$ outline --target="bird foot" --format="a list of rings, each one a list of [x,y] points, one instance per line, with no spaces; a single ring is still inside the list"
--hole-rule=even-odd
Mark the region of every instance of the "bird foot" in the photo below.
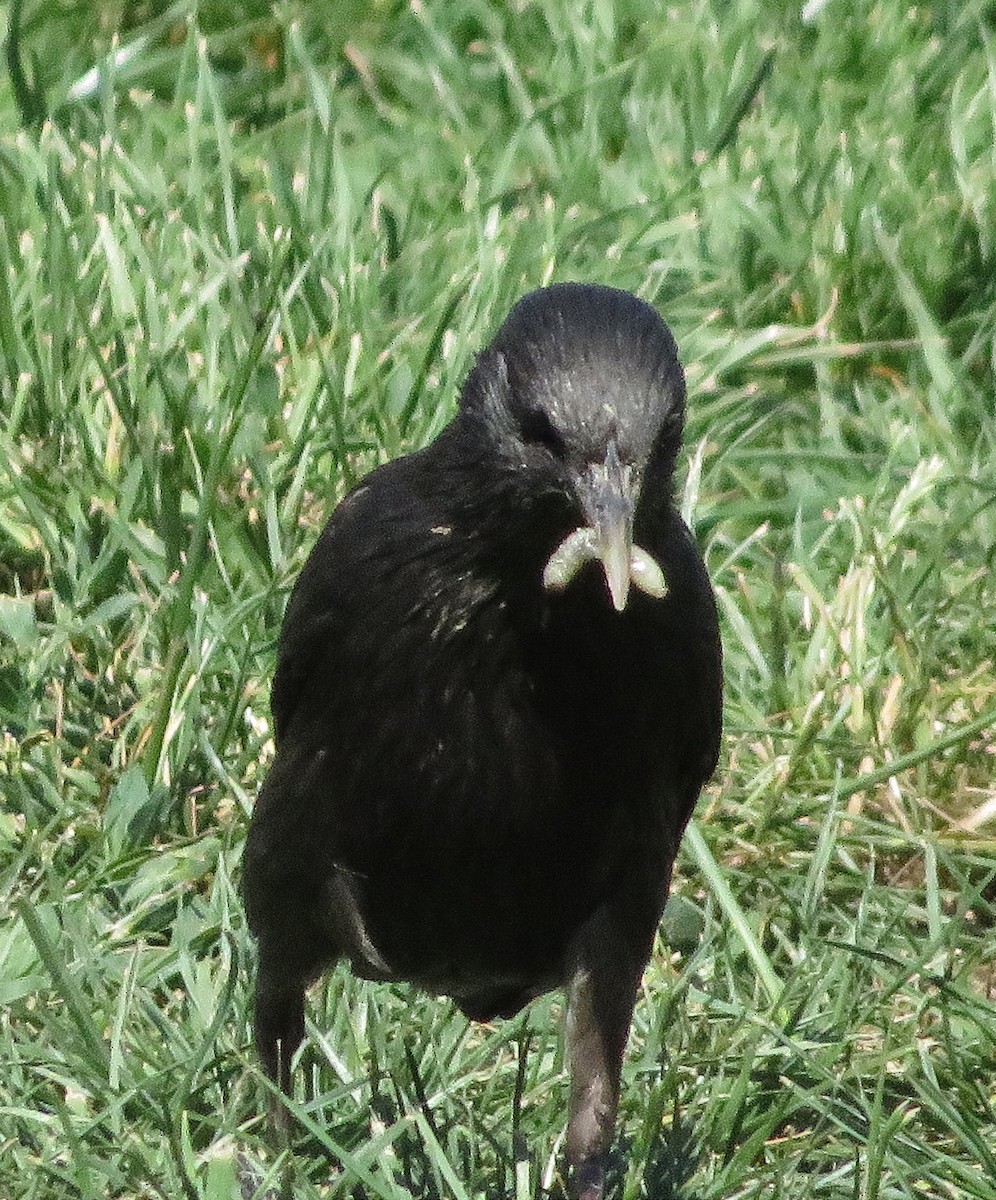
[[[595,1160],[587,1160],[577,1165],[571,1173],[569,1193],[571,1200],[603,1200],[604,1194],[605,1172],[605,1163],[603,1157]]]

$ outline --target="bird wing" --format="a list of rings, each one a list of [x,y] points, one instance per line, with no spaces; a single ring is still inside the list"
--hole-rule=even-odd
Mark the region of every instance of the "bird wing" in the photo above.
[[[312,551],[294,587],[281,630],[277,664],[271,694],[271,707],[278,747],[298,714],[305,709],[316,676],[323,676],[326,697],[335,691],[336,649],[350,638],[356,610],[366,587],[368,605],[376,602],[369,575],[377,575],[378,548],[384,561],[389,559],[393,550],[391,505],[384,504],[396,490],[385,486],[396,464],[389,464],[373,472],[336,507]]]

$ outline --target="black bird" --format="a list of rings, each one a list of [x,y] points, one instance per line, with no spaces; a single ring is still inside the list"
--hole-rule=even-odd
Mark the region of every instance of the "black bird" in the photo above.
[[[287,1092],[292,1055],[304,1035],[304,988],[343,956],[364,979],[405,981],[450,997],[473,1020],[507,1017],[552,987],[565,987],[572,1086],[566,1151],[573,1195],[593,1200],[603,1196],[605,1160],[614,1129],[622,1057],[639,984],[668,892],[673,860],[699,791],[716,766],[721,728],[721,654],[714,597],[700,556],[672,501],[672,477],[683,429],[686,390],[673,336],[653,308],[630,294],[601,286],[562,284],[532,292],[516,305],[467,377],[456,416],[430,446],[373,470],[337,507],[295,585],[281,634],[272,702],[277,752],[254,811],[245,852],[243,890],[248,919],[259,944],[254,1033],[265,1072]]]

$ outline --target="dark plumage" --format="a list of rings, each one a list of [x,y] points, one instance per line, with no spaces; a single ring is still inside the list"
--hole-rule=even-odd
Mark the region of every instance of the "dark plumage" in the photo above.
[[[534,292],[517,304],[464,383],[458,414],[431,446],[374,470],[335,510],[298,580],[284,620],[272,697],[277,753],[253,815],[245,855],[244,896],[250,925],[260,943],[254,1030],[264,1069],[287,1090],[290,1060],[303,1035],[303,989],[341,956],[367,979],[406,981],[449,997],[473,1020],[510,1016],[536,995],[562,985],[567,991],[572,1088],[566,1151],[574,1194],[589,1200],[602,1196],[605,1158],[614,1127],[622,1055],[638,987],[664,903],[678,843],[703,783],[716,766],[721,724],[721,654],[713,594],[697,548],[671,502],[672,474],[684,423],[684,382],[672,335],[653,309],[627,292],[567,283]]]

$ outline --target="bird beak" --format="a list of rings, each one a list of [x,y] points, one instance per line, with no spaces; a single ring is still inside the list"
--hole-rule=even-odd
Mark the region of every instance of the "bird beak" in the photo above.
[[[627,604],[631,583],[650,596],[661,598],[668,592],[661,567],[648,552],[632,543],[633,521],[637,489],[633,477],[632,467],[621,463],[614,439],[609,444],[604,462],[591,464],[578,482],[577,493],[588,524],[573,531],[554,551],[544,568],[543,583],[546,589],[556,591],[565,589],[585,562],[597,559],[601,563],[613,605],[617,612],[622,612]]]
[[[603,569],[611,598],[616,611],[623,612],[628,599],[631,576],[630,569],[634,504],[632,468],[621,464],[615,441],[610,440],[604,463],[591,465],[580,482],[579,495],[583,509],[594,533],[594,549]]]

